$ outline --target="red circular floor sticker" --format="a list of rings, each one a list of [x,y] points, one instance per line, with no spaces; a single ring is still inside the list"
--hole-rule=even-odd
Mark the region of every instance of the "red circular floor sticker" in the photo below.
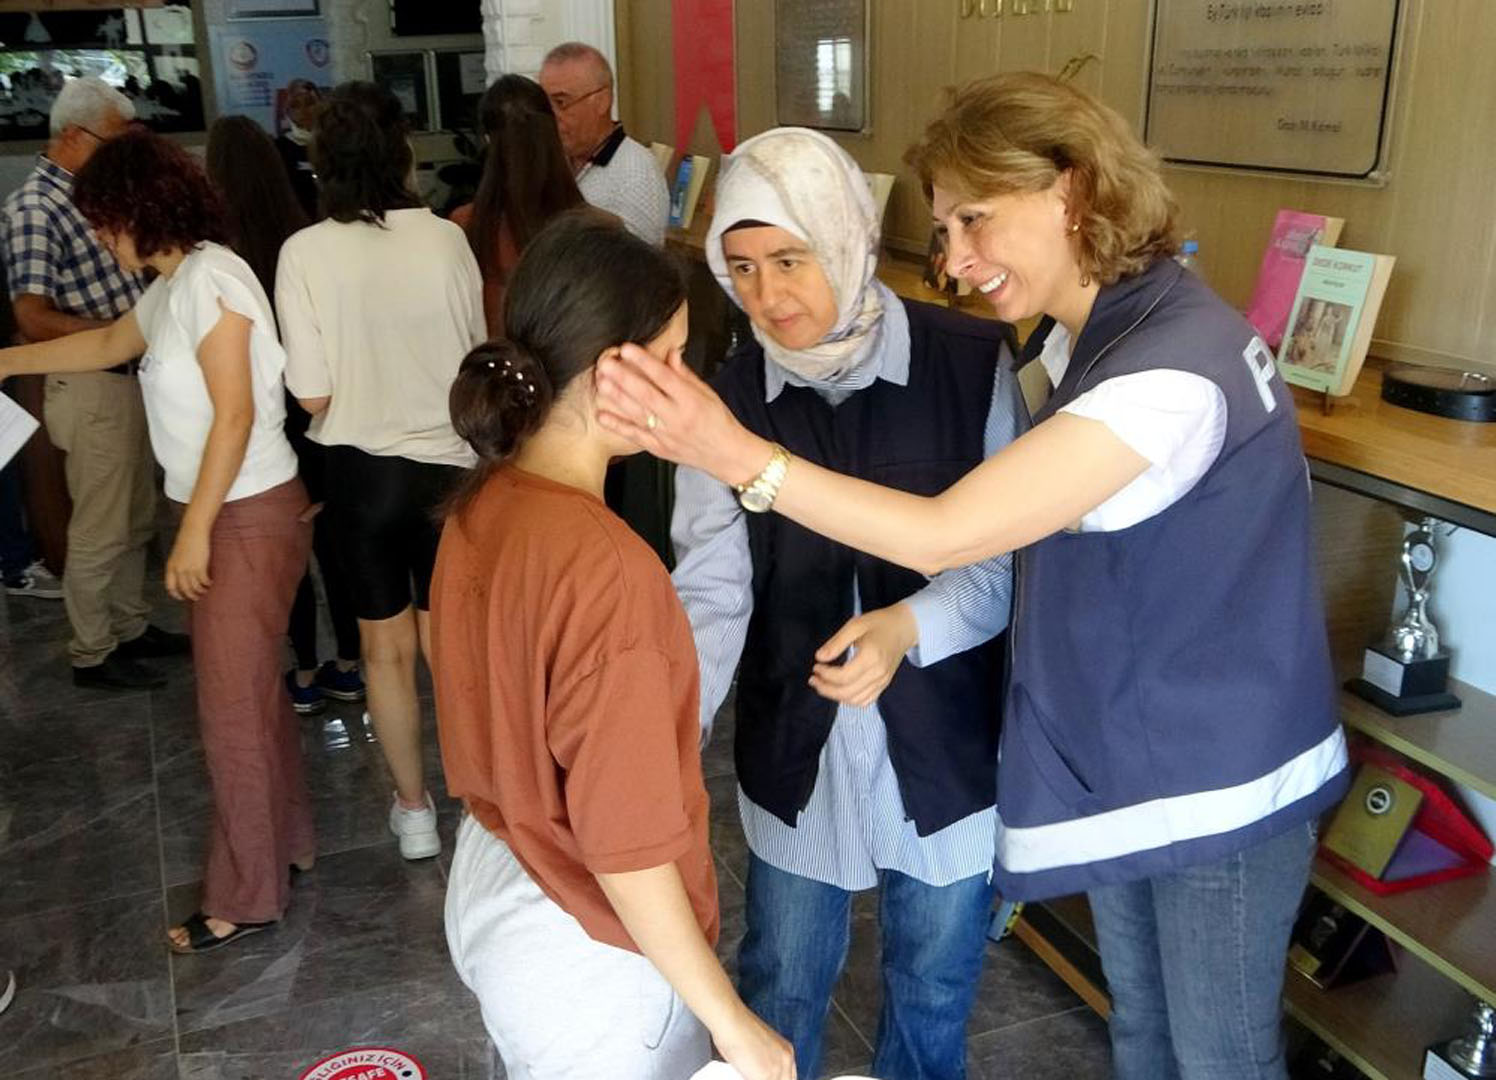
[[[401,1051],[382,1047],[365,1047],[343,1051],[319,1061],[301,1074],[299,1080],[429,1080],[426,1071],[416,1059]]]

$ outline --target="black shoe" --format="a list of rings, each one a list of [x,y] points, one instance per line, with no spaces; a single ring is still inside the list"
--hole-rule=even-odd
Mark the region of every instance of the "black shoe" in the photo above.
[[[120,655],[120,650],[116,649],[99,666],[73,667],[73,679],[75,686],[89,688],[123,690],[156,689],[166,685],[166,679],[161,673],[134,660]]]
[[[118,643],[113,655],[132,660],[185,655],[190,651],[190,635],[170,632],[148,624],[143,633],[131,641]]]

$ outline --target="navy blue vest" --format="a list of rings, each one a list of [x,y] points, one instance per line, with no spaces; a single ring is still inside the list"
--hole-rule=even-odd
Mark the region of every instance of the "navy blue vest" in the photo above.
[[[1019,552],[1011,633],[1013,656],[999,770],[998,886],[1011,899],[1035,899],[1158,874],[1223,857],[1319,815],[1340,798],[1346,787],[1345,759],[1310,531],[1310,488],[1293,404],[1269,353],[1248,324],[1193,275],[1164,259],[1143,273],[1103,289],[1075,345],[1067,372],[1035,423],[1108,378],[1157,369],[1176,369],[1206,377],[1223,392],[1228,418],[1223,445],[1213,465],[1188,493],[1162,513],[1112,533],[1061,531]]]
[[[765,402],[764,352],[755,342],[736,352],[713,383],[740,423],[807,460],[873,482],[924,495],[941,492],[982,461],[997,361],[1005,341],[1013,352],[1011,327],[907,300],[911,353],[908,385],[902,387],[880,379],[833,407],[813,390],[787,385],[773,402]],[[898,603],[927,584],[919,573],[850,550],[773,513],[747,515],[753,571],[754,607],[738,672],[735,750],[737,777],[748,798],[792,827],[813,792],[820,753],[835,719],[836,705],[807,686],[815,651],[853,615],[853,580],[864,611]],[[903,664],[878,702],[905,810],[922,837],[993,804],[1003,649],[999,639],[927,667]]]

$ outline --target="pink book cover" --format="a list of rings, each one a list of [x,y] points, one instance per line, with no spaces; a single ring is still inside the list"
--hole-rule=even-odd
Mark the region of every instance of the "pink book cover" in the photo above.
[[[1276,350],[1281,343],[1303,271],[1308,250],[1315,243],[1332,246],[1338,241],[1343,219],[1283,209],[1277,213],[1270,239],[1263,256],[1252,297],[1246,316],[1272,349]]]

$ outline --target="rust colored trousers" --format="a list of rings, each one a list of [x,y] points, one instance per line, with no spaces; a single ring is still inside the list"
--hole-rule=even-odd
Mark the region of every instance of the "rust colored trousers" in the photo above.
[[[301,480],[294,479],[258,494],[224,504],[212,528],[209,570],[212,586],[188,607],[198,715],[214,805],[201,907],[204,914],[236,923],[274,921],[282,916],[290,900],[289,864],[308,861],[316,855],[312,810],[304,779],[298,723],[283,681],[284,640],[293,597],[307,566],[313,526],[298,519],[309,503]]]

